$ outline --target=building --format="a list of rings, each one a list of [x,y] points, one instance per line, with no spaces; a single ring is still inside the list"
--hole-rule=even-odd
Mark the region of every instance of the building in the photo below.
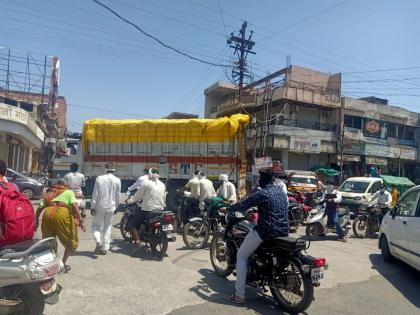
[[[31,171],[35,173],[48,166],[55,154],[57,139],[63,139],[67,131],[66,117],[67,107],[66,101],[64,97],[58,97],[53,109],[48,109],[47,105],[49,96],[36,93],[32,93],[6,90],[2,89],[0,93],[0,158],[5,159],[10,167],[18,171]]]
[[[369,172],[372,166],[378,167],[381,173],[397,176],[404,176],[413,178],[414,173],[418,159],[419,129],[419,114],[402,108],[389,105],[387,100],[372,97],[357,99],[342,97],[342,114],[341,119],[344,126],[343,153],[344,171],[347,176],[359,176]]]
[[[270,156],[275,160],[280,160],[284,169],[296,169],[305,170],[317,165],[327,165],[337,162],[337,135],[341,104],[341,74],[329,74],[296,66],[289,66],[249,85],[244,88],[239,102],[237,90],[234,85],[218,82],[205,90],[205,117],[212,117],[228,115],[241,111],[255,117],[248,133],[248,150],[251,157]]]

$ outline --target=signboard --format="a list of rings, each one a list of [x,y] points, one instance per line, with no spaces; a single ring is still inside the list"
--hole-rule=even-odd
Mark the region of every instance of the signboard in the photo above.
[[[391,146],[389,149],[389,156],[390,158],[412,160],[416,160],[417,156],[417,150],[414,148],[405,147]]]
[[[386,122],[374,119],[365,118],[365,123],[363,129],[363,134],[366,138],[367,137],[382,139],[386,140],[388,136],[388,132]]]
[[[291,136],[290,139],[290,151],[296,152],[311,153],[320,153],[321,149],[321,139],[319,138],[315,139],[311,139],[310,137],[305,138],[303,137],[299,137]]]
[[[369,165],[377,165],[386,166],[387,164],[387,160],[386,158],[376,157],[366,157],[366,164]]]
[[[365,150],[364,143],[350,142],[344,142],[344,146],[343,151],[344,153],[348,153],[358,155],[364,155]]]
[[[360,162],[361,160],[360,156],[354,155],[343,155],[343,161],[346,162]],[[337,158],[339,162],[341,159],[341,155],[338,155]]]

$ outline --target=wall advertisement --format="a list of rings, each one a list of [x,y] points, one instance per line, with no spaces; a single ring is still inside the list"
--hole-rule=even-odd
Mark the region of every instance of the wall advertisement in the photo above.
[[[363,135],[366,137],[376,138],[385,140],[388,136],[387,123],[383,121],[374,119],[365,118],[365,122],[363,128]]]
[[[305,138],[303,137],[299,137],[291,136],[290,139],[290,151],[294,152],[313,153],[320,153],[321,151],[321,139],[319,138],[315,139],[311,139],[310,137]]]

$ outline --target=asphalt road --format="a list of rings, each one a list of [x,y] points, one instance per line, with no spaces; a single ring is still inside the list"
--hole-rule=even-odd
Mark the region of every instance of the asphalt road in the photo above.
[[[212,271],[208,250],[185,250],[181,235],[177,237],[177,242],[169,244],[168,256],[159,262],[149,251],[141,251],[138,258],[129,257],[130,245],[122,240],[117,225],[122,214],[118,213],[114,218],[115,227],[112,232],[112,248],[106,256],[97,256],[93,254],[94,244],[90,232],[79,233],[80,243],[78,251],[68,262],[72,267],[71,272],[59,277],[58,281],[63,287],[59,304],[46,307],[46,315],[123,314],[201,314],[283,314],[274,304],[271,299],[255,289],[248,289],[248,301],[246,306],[230,305],[224,302],[223,296],[233,292],[234,278],[224,279],[217,277]],[[332,235],[325,240],[313,242],[308,252],[315,256],[325,256],[330,267],[325,273],[325,279],[321,286],[315,290],[315,299],[306,314],[420,314],[420,274],[402,263],[390,265],[384,263],[377,248],[377,240],[349,238],[347,243],[337,242]]]

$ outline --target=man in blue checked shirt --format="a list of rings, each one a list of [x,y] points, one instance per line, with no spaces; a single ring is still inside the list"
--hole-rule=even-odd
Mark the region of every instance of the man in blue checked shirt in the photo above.
[[[238,251],[237,258],[236,272],[237,278],[235,286],[235,294],[227,298],[230,302],[241,303],[245,303],[245,289],[248,266],[248,258],[258,247],[263,242],[278,237],[288,236],[289,231],[288,210],[288,203],[287,194],[274,185],[274,171],[270,168],[264,168],[259,171],[260,176],[259,181],[259,189],[240,202],[229,207],[229,212],[243,212],[252,207],[258,207],[258,225],[247,235]]]

